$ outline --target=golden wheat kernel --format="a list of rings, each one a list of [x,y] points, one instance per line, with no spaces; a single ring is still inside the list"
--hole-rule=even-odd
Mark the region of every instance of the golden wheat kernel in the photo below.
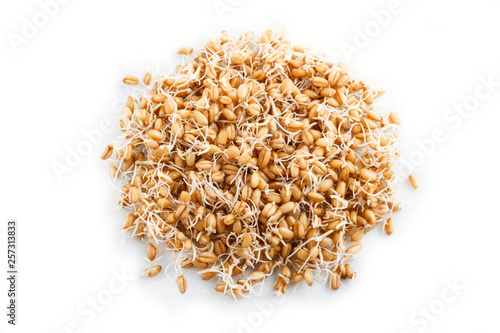
[[[143,77],[143,80],[144,84],[149,85],[151,82],[152,77],[151,73],[147,72]]]
[[[334,272],[335,273],[332,273],[330,280],[331,288],[334,290],[338,290],[340,286],[340,277],[338,273]]]
[[[272,51],[264,60],[266,63],[270,63],[276,61],[280,56],[280,52],[276,50]]]
[[[332,238],[330,237],[323,237],[319,244],[322,247],[329,247],[335,244]]]
[[[328,73],[327,78],[329,85],[333,87],[336,86],[337,81],[340,76],[340,72],[338,70],[334,69],[333,69]]]
[[[148,137],[149,137],[153,140],[157,141],[161,141],[163,138],[163,137],[162,133],[156,130],[149,130],[147,133]]]
[[[311,243],[307,245],[310,247],[310,260],[312,261],[316,259],[320,253],[320,251],[319,247],[315,246],[314,243],[311,242]]]
[[[286,283],[284,279],[282,278],[284,277],[279,277],[276,281],[275,286],[274,284],[274,289],[277,291],[281,289],[285,284]]]
[[[237,95],[240,100],[242,100],[246,99],[249,93],[249,89],[247,85],[246,84],[242,84],[238,87],[237,91]]]
[[[220,172],[214,172],[212,173],[212,177],[211,177],[214,182],[221,182],[225,180],[224,174],[223,173],[219,171]]]
[[[101,159],[105,160],[111,157],[113,153],[113,147],[112,145],[108,145],[104,150],[102,154],[101,155]]]
[[[195,267],[203,269],[205,269],[208,267],[208,263],[200,261],[201,260],[194,260],[193,262],[188,264],[190,266],[185,266],[184,264],[183,268],[190,268]],[[182,244],[181,244],[176,248],[182,248]]]
[[[305,144],[310,145],[314,143],[314,139],[312,135],[309,131],[305,130],[303,130],[301,135],[302,139]]]
[[[346,277],[349,279],[353,279],[355,277],[355,273],[353,269],[350,264],[345,264]]]
[[[147,274],[148,277],[153,277],[160,273],[160,272],[162,268],[160,265],[155,265],[154,267],[153,265]]]
[[[333,179],[329,178],[325,178],[321,183],[318,189],[319,194],[320,193],[324,193],[326,192],[333,187],[334,183]]]
[[[291,274],[290,268],[288,266],[284,265],[282,266],[281,267],[281,275],[287,278],[290,278]]]
[[[237,52],[233,52],[230,57],[231,62],[234,64],[242,64],[244,62],[244,58],[241,53]]]
[[[370,209],[365,209],[363,213],[363,217],[371,224],[375,224],[377,221],[377,219],[374,212]]]
[[[249,104],[247,108],[247,114],[250,116],[258,116],[261,112],[261,107],[260,105],[256,103],[251,103],[253,104]]]
[[[391,123],[398,125],[400,125],[401,122],[398,113],[394,112],[391,112],[389,116],[389,119]]]
[[[176,234],[176,239],[180,241],[180,242],[184,242],[186,240],[186,236],[182,231],[178,231]]]
[[[133,115],[132,111],[128,106],[124,106],[123,109],[123,116],[127,118],[129,120],[133,119],[132,118],[132,114]]]
[[[232,98],[226,95],[224,95],[219,98],[219,102],[222,104],[228,105],[233,103],[233,100],[231,99]]]
[[[116,178],[118,174],[118,169],[113,163],[110,167],[110,173],[113,178]]]
[[[215,272],[209,271],[211,272],[206,272],[201,275],[202,280],[210,280],[218,274]]]
[[[238,173],[239,169],[236,165],[226,164],[222,166],[221,170],[227,175],[235,175]]]
[[[361,216],[357,216],[356,220],[356,224],[359,226],[363,227],[367,225],[368,223],[368,222],[365,218]]]
[[[124,171],[128,171],[132,169],[134,165],[134,161],[135,160],[131,159],[127,161],[126,160],[123,164],[122,162],[122,167],[120,168]]]
[[[312,286],[313,282],[313,273],[310,269],[306,269],[303,274],[304,275],[304,279],[309,286]]]
[[[160,93],[157,93],[152,96],[152,101],[155,103],[160,104],[158,103],[163,103],[165,101],[166,97],[165,95]]]
[[[318,174],[322,175],[326,175],[327,173],[327,169],[326,165],[324,165],[321,161],[317,160],[313,162],[313,171]]]
[[[328,87],[329,83],[327,82],[329,81],[324,78],[320,77],[313,77],[311,80],[312,84],[317,87],[324,88],[324,87]]]
[[[235,215],[233,214],[229,214],[224,217],[223,222],[226,225],[230,225],[234,223],[235,219]]]
[[[232,231],[236,234],[240,234],[242,232],[243,228],[243,226],[239,220],[235,220],[235,221],[232,225]]]
[[[337,268],[336,271],[339,275],[339,276],[341,279],[345,279],[346,277],[346,268],[344,264],[340,264]]]
[[[368,91],[364,91],[362,95],[362,99],[367,105],[371,105],[373,103],[375,95],[373,91],[370,91],[366,90]]]
[[[177,279],[177,284],[178,290],[179,290],[181,294],[184,294],[186,292],[187,288],[187,282],[186,278],[182,275],[179,275]]]
[[[265,195],[265,199],[269,202],[279,205],[282,201],[282,199],[280,195],[276,193],[270,193]],[[271,183],[269,186],[269,189],[271,189]]]
[[[205,207],[203,206],[199,206],[195,211],[195,215],[196,217],[200,217],[204,216],[205,211]],[[201,231],[203,230],[198,230]]]
[[[208,120],[204,114],[197,110],[196,109],[193,113],[193,117],[195,121],[198,125],[205,126],[209,125],[208,124]]]
[[[227,284],[224,282],[220,282],[216,285],[215,290],[218,292],[225,292],[227,289]]]
[[[314,191],[311,191],[306,194],[306,195],[311,201],[316,202],[323,202],[325,199],[326,198],[322,195]]]
[[[367,111],[367,116],[373,120],[376,121],[381,121],[382,119],[381,114],[376,111],[372,109],[371,109]]]
[[[123,223],[122,227],[123,229],[127,229],[133,226],[136,219],[136,217],[132,213],[128,215],[127,216]]]
[[[251,176],[250,179],[250,186],[253,188],[257,188],[258,184],[259,184],[259,180],[260,178],[258,172],[254,172]]]
[[[345,74],[341,76],[340,76],[336,83],[337,88],[341,88],[345,86],[350,79],[349,75]]]
[[[306,71],[304,69],[298,68],[293,68],[292,71],[292,75],[296,77],[301,78],[305,76],[306,76]]]
[[[320,139],[316,140],[315,144],[320,147],[325,148],[329,146],[331,141],[326,138],[318,138]]]
[[[372,130],[377,128],[377,126],[376,122],[371,119],[367,117],[362,117],[361,120],[361,124],[366,128]]]
[[[185,191],[182,191],[179,196],[179,200],[184,203],[188,203],[189,202],[191,198],[189,193]]]
[[[303,224],[299,223],[298,223],[294,225],[294,233],[295,237],[299,238],[299,239],[303,237],[305,233],[305,229]]]
[[[224,146],[227,144],[228,138],[228,134],[226,129],[224,127],[222,130],[221,129],[217,135],[216,142],[219,145]]]
[[[362,248],[362,244],[360,243],[353,245],[346,249],[346,252],[351,254],[355,254],[358,253],[361,249]]]
[[[296,204],[295,202],[289,202],[280,206],[280,208],[279,208],[283,215],[284,214],[285,214],[293,212],[295,210]]]
[[[200,161],[195,164],[196,168],[200,169],[201,170],[208,170],[212,168],[212,163],[210,161],[204,160],[205,161]]]
[[[324,261],[329,261],[327,262],[335,261],[337,257],[336,255],[327,250],[321,250],[321,254]]]
[[[222,111],[222,115],[229,121],[233,121],[237,119],[236,115],[232,110],[228,108],[224,108]],[[229,139],[229,134],[228,137]]]
[[[208,214],[205,220],[205,229],[207,229],[207,231],[215,230],[217,222],[216,217],[213,213],[209,213],[211,214]]]
[[[354,242],[358,242],[366,235],[366,231],[362,229],[360,229],[351,235],[351,241]]]
[[[199,254],[198,259],[199,260],[202,262],[209,263],[214,263],[217,259],[217,255],[211,252],[206,251]],[[208,242],[204,242],[205,244]]]
[[[408,177],[412,186],[415,190],[418,188],[418,182],[415,175],[413,173],[408,176],[410,177]]]
[[[127,75],[123,80],[124,83],[128,85],[137,85],[139,82],[138,78],[132,75]]]
[[[185,157],[185,161],[187,166],[190,167],[194,166],[196,161],[196,155],[192,153],[190,154],[189,154]]]
[[[170,206],[171,205],[171,201],[167,199],[163,198],[159,198],[157,201],[157,205],[158,205],[160,209],[164,209]]]
[[[226,150],[226,154],[228,158],[232,160],[233,159],[237,158],[240,154],[239,148],[233,145]]]
[[[176,220],[183,220],[189,213],[189,208],[185,205],[180,205],[175,212],[175,214],[174,216]]]
[[[282,212],[279,210],[277,210],[273,215],[269,217],[268,223],[273,223],[279,220],[279,218],[282,216]]]
[[[326,72],[329,68],[329,66],[328,65],[324,63],[319,63],[321,64],[316,65],[315,69],[318,73],[322,74],[326,73]]]
[[[332,97],[336,94],[336,90],[332,88],[326,87],[327,88],[322,88],[320,91],[320,95],[323,97]]]
[[[292,245],[290,243],[286,243],[286,244],[282,246],[281,251],[281,256],[286,259],[290,254],[292,249]]]
[[[345,162],[343,160],[337,159],[332,159],[329,163],[329,165],[333,168],[340,168],[345,165]]]
[[[217,153],[222,151],[222,149],[221,148],[217,146],[212,144],[207,152],[209,154],[213,155]]]
[[[276,205],[275,207],[274,203],[267,203],[264,207],[261,212],[261,215],[265,217],[269,217],[275,214],[277,210]]]
[[[304,279],[304,275],[300,273],[293,273],[290,278],[290,281],[293,282],[297,283],[302,281]]]
[[[289,78],[287,78],[283,80],[281,84],[280,89],[283,94],[283,95],[287,96],[293,92],[293,88],[295,85],[293,81]]]
[[[309,260],[309,251],[303,248],[302,248],[298,250],[296,254],[297,259],[301,260],[301,261],[305,262]]]
[[[305,94],[301,93],[303,94],[296,95],[294,99],[299,103],[303,103],[301,104],[307,103],[311,100],[310,97]]]
[[[384,229],[387,235],[391,235],[393,233],[394,229],[394,222],[392,218],[388,218],[385,224]]]
[[[126,106],[133,112],[135,108],[134,100],[132,96],[128,96],[126,102]]]
[[[272,150],[265,148],[260,151],[258,162],[260,169],[265,169],[271,160],[272,156]]]
[[[136,118],[143,122],[147,119],[148,114],[147,113],[144,109],[137,109],[134,112],[134,116],[135,114]]]
[[[149,259],[151,261],[155,259],[156,255],[156,248],[153,244],[149,243],[147,246],[146,251],[147,249],[147,255]]]
[[[294,237],[294,233],[290,229],[282,227],[281,226],[278,230],[281,236],[285,239],[293,239]]]
[[[374,92],[374,98],[377,98],[383,96],[385,94],[385,90],[381,89]]]
[[[248,248],[253,245],[252,244],[253,242],[252,235],[248,233],[245,233],[242,239],[242,247],[244,248]]]
[[[234,288],[231,290],[233,294],[236,299],[242,299],[243,297],[243,290],[239,288]]]
[[[378,179],[377,178],[376,174],[372,171],[366,168],[364,168],[360,170],[360,176],[365,180],[370,182],[374,182]]]
[[[192,53],[193,52],[193,48],[191,47],[181,47],[177,52],[178,54],[183,55],[188,55]]]
[[[141,196],[141,192],[140,189],[134,186],[133,186],[129,188],[128,196],[130,201],[135,204],[136,203],[140,200]]]
[[[133,147],[131,144],[125,147],[124,156],[124,160],[127,161],[131,159],[133,154]]]

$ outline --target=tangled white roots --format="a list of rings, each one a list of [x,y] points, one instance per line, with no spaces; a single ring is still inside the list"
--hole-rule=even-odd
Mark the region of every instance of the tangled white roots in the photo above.
[[[332,289],[338,289],[341,278],[353,278],[354,272],[348,262],[361,248],[360,239],[378,224],[382,224],[389,235],[393,229],[392,212],[399,209],[391,183],[395,178],[391,169],[398,156],[396,146],[398,117],[395,113],[381,114],[372,108],[372,102],[384,92],[372,89],[353,76],[343,64],[335,64],[303,47],[291,45],[281,32],[266,31],[259,38],[248,32],[237,39],[230,39],[225,32],[221,38],[211,41],[196,55],[187,47],[180,51],[189,60],[172,75],[146,74],[136,96],[128,98],[120,123],[122,135],[117,143],[106,148],[102,158],[115,157],[111,166],[112,175],[126,182],[120,204],[130,212],[123,226],[133,235],[149,241],[148,256],[152,263],[158,250],[171,249],[175,254],[179,291],[186,292],[186,280],[182,273],[184,268],[197,267],[205,280],[219,279],[215,289],[240,298],[255,291],[256,284],[279,271],[274,290],[284,294],[289,284],[304,281],[311,286],[315,277],[322,281],[329,279]],[[129,75],[123,81],[132,87],[140,84],[137,77]],[[155,276],[162,268],[151,264],[144,275]]]

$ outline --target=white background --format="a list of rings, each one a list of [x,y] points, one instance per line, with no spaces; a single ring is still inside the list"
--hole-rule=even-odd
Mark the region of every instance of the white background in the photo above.
[[[122,332],[187,330],[205,332],[286,332],[323,330],[357,332],[500,332],[498,318],[500,291],[498,262],[500,222],[498,211],[499,167],[498,148],[498,125],[500,121],[500,85],[494,86],[487,97],[476,98],[475,91],[488,92],[480,78],[500,82],[499,2],[486,0],[466,1],[399,0],[398,12],[390,15],[389,23],[381,28],[371,13],[389,9],[389,1],[266,1],[210,0],[188,1],[73,0],[59,6],[43,27],[16,47],[9,40],[22,34],[23,25],[44,11],[36,0],[0,1],[1,56],[0,71],[1,110],[0,133],[1,154],[0,237],[0,332]],[[358,275],[355,280],[346,282],[336,293],[316,282],[313,288],[300,287],[280,300],[270,295],[238,301],[212,293],[214,282],[202,282],[193,271],[187,274],[189,291],[182,296],[164,274],[148,280],[138,276],[145,267],[145,245],[120,232],[124,213],[117,209],[116,196],[99,153],[118,133],[109,131],[74,168],[59,180],[53,168],[54,162],[65,163],[69,149],[75,149],[87,140],[83,132],[98,130],[102,119],[113,119],[128,93],[120,80],[128,73],[141,75],[148,70],[168,71],[182,60],[175,50],[186,45],[198,48],[225,28],[234,36],[247,29],[257,32],[286,26],[290,40],[327,54],[332,61],[344,61],[359,78],[388,91],[379,104],[381,109],[398,111],[403,121],[403,158],[412,162],[421,187],[414,192],[405,181],[398,187],[406,209],[396,214],[396,232],[389,238],[378,229],[365,238],[363,250],[352,264]],[[8,218],[19,219],[18,327],[6,326],[5,233]],[[435,129],[444,133],[446,141],[427,145],[425,154],[416,142],[428,141]],[[452,107],[476,102],[467,114],[446,113]],[[97,312],[87,305],[95,296],[106,302]],[[123,271],[129,277],[122,289],[113,276]],[[446,288],[449,282],[464,287],[455,294]],[[359,49],[351,56],[341,49],[347,44]],[[359,31],[370,28],[370,37],[362,43]],[[428,320],[417,312],[430,307]],[[214,5],[227,4],[221,16]],[[120,290],[110,295],[109,284]],[[441,301],[443,292],[448,302]]]

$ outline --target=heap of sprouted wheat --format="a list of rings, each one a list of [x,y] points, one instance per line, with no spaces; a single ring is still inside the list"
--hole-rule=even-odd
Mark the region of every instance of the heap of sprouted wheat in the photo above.
[[[345,65],[333,63],[301,46],[294,46],[280,33],[268,31],[257,37],[247,32],[238,39],[230,39],[225,31],[220,38],[209,42],[195,55],[191,47],[179,50],[188,60],[187,64],[178,67],[175,74],[165,75],[146,73],[136,96],[128,98],[120,122],[122,135],[115,145],[108,146],[102,156],[105,160],[115,155],[111,169],[112,177],[126,181],[120,205],[130,213],[122,226],[134,236],[148,241],[147,252],[150,264],[143,275],[151,277],[161,272],[161,265],[154,265],[157,250],[174,252],[177,284],[181,293],[185,293],[187,285],[183,269],[197,268],[203,280],[217,279],[215,290],[240,298],[255,292],[257,284],[277,272],[274,290],[282,295],[292,283],[329,280],[332,289],[338,289],[342,278],[353,278],[355,273],[347,262],[362,249],[361,239],[379,223],[390,236],[394,227],[391,215],[400,208],[392,187],[395,176],[391,169],[399,154],[395,146],[398,117],[396,113],[381,114],[372,107],[373,100],[382,95],[384,91],[371,89],[363,82],[353,77]],[[123,81],[129,85],[139,85],[139,78],[129,75]]]

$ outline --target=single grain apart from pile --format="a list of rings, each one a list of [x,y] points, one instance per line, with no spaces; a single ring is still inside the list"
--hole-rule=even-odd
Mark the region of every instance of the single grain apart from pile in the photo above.
[[[418,188],[418,182],[415,175],[413,173],[409,175],[409,179],[412,186],[415,190]]]
[[[111,175],[125,182],[120,203],[129,213],[122,227],[138,237],[147,240],[147,255],[151,263],[144,275],[152,277],[161,271],[161,266],[153,264],[158,251],[172,250],[176,259],[177,283],[180,293],[186,292],[187,282],[184,269],[197,268],[203,280],[215,279],[215,290],[240,298],[255,291],[255,285],[278,272],[274,288],[278,293],[285,293],[290,283],[321,281],[338,290],[341,279],[354,277],[355,273],[347,261],[360,251],[362,237],[379,223],[388,235],[394,231],[394,221],[389,217],[400,208],[391,183],[395,177],[391,169],[399,155],[395,146],[399,116],[395,113],[381,114],[371,105],[384,91],[371,89],[362,81],[354,77],[343,64],[333,63],[303,47],[293,45],[280,33],[267,31],[259,37],[247,32],[238,39],[230,39],[226,33],[205,45],[197,54],[190,47],[179,50],[189,60],[172,75],[146,74],[140,85],[137,77],[129,75],[122,81],[137,88],[137,95],[128,98],[119,122],[123,135],[113,146],[107,146],[102,159],[112,158]]]

